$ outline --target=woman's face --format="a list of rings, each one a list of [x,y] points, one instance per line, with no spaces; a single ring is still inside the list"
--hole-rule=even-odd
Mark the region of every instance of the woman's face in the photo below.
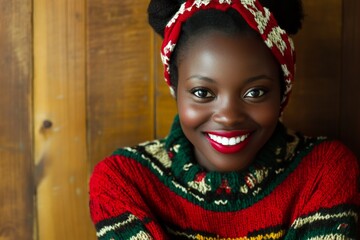
[[[194,146],[196,161],[209,171],[227,172],[240,170],[249,165],[257,153],[270,137],[276,127],[280,111],[280,101],[279,66],[269,49],[265,45],[262,40],[254,36],[227,35],[215,32],[205,35],[193,41],[190,47],[186,49],[181,60],[178,64],[177,105],[181,126],[185,135]]]

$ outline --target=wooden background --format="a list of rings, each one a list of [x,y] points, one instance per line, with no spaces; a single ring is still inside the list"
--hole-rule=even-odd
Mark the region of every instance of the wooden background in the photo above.
[[[147,24],[146,9],[149,0],[0,0],[0,210],[0,240],[31,239],[50,240],[95,239],[95,232],[89,216],[88,203],[88,180],[94,165],[118,147],[165,136],[176,110],[162,77],[162,67],[159,60],[159,47],[161,40],[155,35]],[[356,0],[335,0],[319,1],[303,0],[307,15],[303,30],[295,39],[297,47],[298,71],[294,92],[283,120],[290,126],[312,135],[326,135],[341,139],[360,157],[360,102],[359,97],[360,81],[358,71],[360,67],[360,3]]]

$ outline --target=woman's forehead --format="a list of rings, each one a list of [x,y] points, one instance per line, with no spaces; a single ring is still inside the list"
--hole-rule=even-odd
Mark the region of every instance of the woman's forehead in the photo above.
[[[260,67],[262,64],[272,66],[278,68],[277,62],[270,51],[260,39],[254,36],[248,35],[230,35],[217,32],[212,32],[192,40],[188,47],[184,49],[183,57],[182,61],[190,62],[191,65],[200,66],[219,67],[224,68],[230,67],[235,68],[240,67],[240,65],[248,67]],[[181,67],[181,62],[179,62],[179,67]]]
[[[253,37],[233,36],[229,36],[218,34],[213,34],[196,41],[187,49],[187,53],[182,62],[178,64],[178,72],[179,82],[183,83],[189,79],[195,77],[195,81],[202,79],[211,79],[216,84],[229,84],[234,86],[238,84],[243,84],[248,80],[262,75],[261,79],[273,79],[278,82],[279,76],[279,65],[271,53],[262,41]]]

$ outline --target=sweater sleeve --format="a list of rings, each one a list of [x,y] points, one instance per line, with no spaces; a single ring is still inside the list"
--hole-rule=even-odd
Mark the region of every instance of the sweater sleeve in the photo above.
[[[139,191],[136,185],[136,178],[141,181],[142,177],[138,168],[134,167],[133,160],[120,156],[112,156],[100,162],[95,168],[90,180],[90,202],[89,204],[91,217],[95,226],[97,233],[98,240],[113,239],[111,240],[126,239],[167,239],[166,235],[157,222]]]
[[[358,161],[354,155],[343,145],[336,141],[329,141],[316,146],[306,159],[308,169],[308,174],[304,175],[304,188],[308,190],[304,195],[304,205],[298,218],[293,222],[286,239],[356,239],[360,199],[359,190],[359,168]]]

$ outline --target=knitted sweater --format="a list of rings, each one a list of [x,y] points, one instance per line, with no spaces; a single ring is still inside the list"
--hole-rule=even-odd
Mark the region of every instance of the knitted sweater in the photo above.
[[[194,161],[193,147],[184,135],[176,117],[170,135],[165,139],[146,142],[137,146],[119,149],[111,156],[100,162],[95,168],[90,181],[90,212],[97,231],[97,238],[103,239],[228,239],[355,239],[360,199],[357,184],[359,177],[359,166],[356,158],[347,148],[337,141],[331,141],[321,138],[311,138],[289,131],[279,123],[273,135],[248,168],[240,172],[223,173],[206,171]]]

